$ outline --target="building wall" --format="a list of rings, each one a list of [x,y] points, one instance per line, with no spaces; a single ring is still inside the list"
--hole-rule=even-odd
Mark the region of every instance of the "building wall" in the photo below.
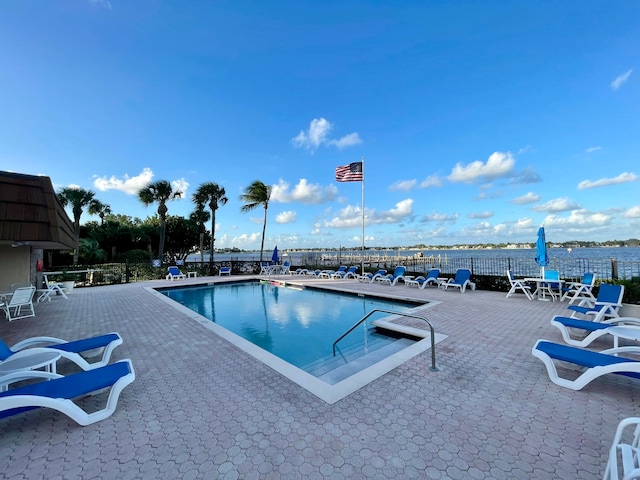
[[[9,291],[12,284],[21,283],[31,283],[30,276],[31,270],[30,266],[31,258],[31,248],[28,246],[13,247],[9,246],[0,246],[0,291],[4,292]]]

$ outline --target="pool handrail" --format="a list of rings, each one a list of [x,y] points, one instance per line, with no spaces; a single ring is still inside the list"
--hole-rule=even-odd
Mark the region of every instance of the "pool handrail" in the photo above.
[[[382,309],[373,309],[351,327],[335,341],[334,341],[332,346],[333,350],[333,356],[336,356],[336,344],[344,338],[374,313],[379,312],[398,315],[420,319],[425,321],[429,325],[431,342],[431,365],[430,370],[435,371],[440,370],[436,367],[435,346],[435,332],[433,327],[426,317],[408,313],[401,312]]]

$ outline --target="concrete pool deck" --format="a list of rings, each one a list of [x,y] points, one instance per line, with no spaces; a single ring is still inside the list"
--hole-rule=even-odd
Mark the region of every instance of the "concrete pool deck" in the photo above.
[[[0,323],[0,336],[9,346],[26,337],[46,335],[75,339],[117,330],[125,342],[115,350],[112,360],[131,358],[138,378],[122,392],[116,412],[106,420],[82,428],[62,414],[43,409],[0,420],[0,449],[3,479],[145,478],[264,479],[329,478],[576,479],[601,479],[615,428],[622,418],[636,415],[640,394],[640,382],[613,374],[599,378],[577,393],[551,383],[542,362],[531,355],[531,348],[538,338],[562,342],[560,332],[548,323],[553,315],[567,312],[566,303],[529,301],[521,294],[508,299],[500,292],[424,289],[292,276],[281,279],[351,291],[440,302],[424,311],[438,332],[449,336],[436,346],[438,372],[429,371],[431,353],[427,350],[331,406],[149,293],[144,287],[228,281],[230,277],[146,282],[74,290],[67,300],[59,298],[36,306],[36,318]],[[600,349],[612,346],[609,338],[593,345]],[[101,397],[86,399],[84,405],[100,404]]]

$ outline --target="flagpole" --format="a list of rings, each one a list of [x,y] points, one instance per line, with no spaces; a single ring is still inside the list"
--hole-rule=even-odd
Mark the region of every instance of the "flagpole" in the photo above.
[[[365,190],[364,161],[364,155],[362,158],[362,234],[361,267],[361,275],[365,275],[364,266],[365,240],[365,213],[364,194]]]

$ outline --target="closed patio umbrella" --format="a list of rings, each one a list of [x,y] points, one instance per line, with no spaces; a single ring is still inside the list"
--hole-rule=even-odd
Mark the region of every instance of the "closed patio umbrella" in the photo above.
[[[538,231],[538,236],[536,244],[536,255],[535,260],[537,264],[541,266],[541,278],[544,278],[544,267],[548,265],[549,261],[547,252],[545,232],[544,227],[540,227]]]
[[[274,264],[278,264],[279,263],[278,250],[277,245],[276,245],[273,251],[272,257],[272,261]]]

